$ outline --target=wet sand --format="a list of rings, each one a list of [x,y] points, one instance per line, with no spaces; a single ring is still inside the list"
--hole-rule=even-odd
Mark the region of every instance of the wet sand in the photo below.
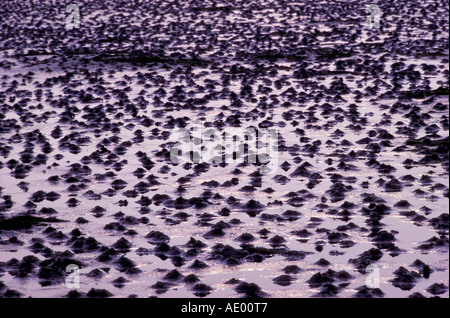
[[[379,29],[366,27],[365,2],[296,2],[271,0],[213,3],[192,1],[132,1],[120,5],[111,1],[80,2],[80,28],[65,30],[65,6],[48,2],[5,1],[2,15],[6,22],[0,28],[0,297],[307,297],[448,297],[449,273],[448,40],[448,2],[435,0],[418,3],[382,2]],[[277,128],[279,141],[275,173],[260,174],[261,162],[193,163],[175,164],[170,160],[171,133],[178,128],[190,128],[195,120],[222,131],[242,127]],[[68,288],[66,267],[72,263],[79,268],[79,288]],[[367,286],[369,264],[379,270],[379,288]]]

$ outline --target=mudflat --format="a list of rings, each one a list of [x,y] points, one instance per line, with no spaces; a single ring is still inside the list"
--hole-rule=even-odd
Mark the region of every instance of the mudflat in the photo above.
[[[48,1],[4,1],[1,6],[0,49],[0,297],[288,297],[449,297],[449,155],[448,82],[449,76],[448,1],[407,2],[381,1],[377,11],[368,12],[362,1],[200,1],[85,1],[70,7]],[[207,131],[236,133],[250,126],[255,131],[276,131],[276,144],[269,156],[251,157],[250,140],[241,137],[242,158],[225,146],[212,147]],[[203,133],[186,145],[221,154],[214,162],[187,151],[181,162],[171,160],[177,130],[184,129],[196,137],[194,122],[201,122]]]

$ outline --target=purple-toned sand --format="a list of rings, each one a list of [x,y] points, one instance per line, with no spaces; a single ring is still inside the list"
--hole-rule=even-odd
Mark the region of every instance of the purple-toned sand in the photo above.
[[[448,1],[379,1],[379,25],[372,25],[365,1],[193,1],[113,1],[109,0],[77,1],[79,16],[69,20],[66,8],[71,2],[6,0],[1,2],[0,51],[0,297],[214,297],[221,298],[266,297],[306,298],[313,297],[449,297],[449,74]],[[176,163],[172,160],[173,132],[183,128],[190,131],[196,120],[211,131],[236,132],[245,127],[277,131],[276,169],[264,174],[267,162],[248,153],[242,161],[209,162],[192,160]]]

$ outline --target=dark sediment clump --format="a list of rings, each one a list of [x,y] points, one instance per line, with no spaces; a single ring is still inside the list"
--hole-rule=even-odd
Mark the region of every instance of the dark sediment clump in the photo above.
[[[297,177],[308,177],[312,174],[311,173],[308,169],[308,165],[306,165],[305,163],[296,168],[296,170],[291,173],[290,176],[294,178]]]
[[[159,282],[157,282],[151,286],[150,287],[155,290],[156,293],[158,294],[162,294],[168,291],[172,286],[172,284],[170,283],[158,281]]]
[[[412,294],[407,297],[409,298],[426,298],[425,296],[418,292],[416,292],[412,293]]]
[[[391,208],[388,206],[382,203],[375,203],[371,202],[367,207],[363,207],[360,211],[364,214],[363,215],[367,216],[365,223],[369,225],[373,231],[376,231],[381,230],[383,224],[380,222],[383,218],[389,214],[390,214]]]
[[[37,254],[41,254],[46,257],[51,256],[53,253],[53,251],[48,247],[44,245],[44,239],[38,238],[32,238],[30,242],[31,243],[32,243],[29,247],[29,248],[33,253]]]
[[[242,294],[244,298],[263,298],[267,296],[267,294],[263,291],[261,289],[257,284],[253,283],[242,282],[237,286],[236,285],[235,289],[238,294]]]
[[[119,253],[113,248],[106,248],[106,247],[100,249],[101,253],[96,259],[97,261],[106,263],[116,259]]]
[[[122,232],[126,230],[126,227],[118,222],[111,222],[107,224],[104,227],[105,230],[109,230],[118,231]]]
[[[47,218],[39,217],[31,215],[18,215],[13,217],[5,218],[0,218],[0,230],[20,230],[29,229],[35,226],[42,225],[46,223],[51,223],[66,222],[53,217]]]
[[[24,295],[23,294],[16,290],[12,289],[7,289],[1,294],[0,292],[1,297],[4,298],[20,298]]]
[[[236,241],[243,243],[249,243],[255,240],[255,238],[252,234],[248,233],[242,233],[238,238],[237,236]]]
[[[403,187],[402,183],[398,180],[394,178],[392,178],[392,179],[384,184],[385,191],[388,192],[400,192],[403,188]]]
[[[61,242],[69,237],[66,235],[61,231],[59,231],[54,228],[50,226],[44,230],[43,233],[44,234],[50,239]]]
[[[184,276],[177,270],[176,269],[169,272],[165,275],[163,279],[168,281],[172,281],[173,282],[181,280]]]
[[[186,258],[183,258],[185,257],[179,255],[175,255],[170,257],[172,264],[176,267],[182,267],[186,262]]]
[[[211,255],[211,260],[217,260],[222,262],[230,266],[234,266],[238,265],[242,263],[244,258],[250,254],[244,250],[240,249],[236,249],[228,245],[216,244],[213,248]]]
[[[383,256],[383,252],[380,250],[376,248],[372,248],[360,254],[357,258],[351,259],[350,258],[349,263],[354,264],[355,268],[361,273],[365,272],[367,266],[379,260]]]
[[[289,274],[297,274],[301,272],[303,270],[296,265],[289,265],[287,266],[283,269],[284,273]]]
[[[44,260],[39,263],[39,271],[37,276],[40,280],[39,283],[43,286],[53,285],[61,283],[68,275],[67,270],[72,267],[80,269],[86,266],[83,263],[73,258],[74,254],[68,250],[64,252],[58,252]]]
[[[122,237],[112,245],[112,247],[121,253],[125,253],[129,252],[132,246],[132,243],[126,239]]]
[[[277,248],[279,249],[275,249],[280,255],[284,256],[287,261],[298,261],[303,259],[309,254],[311,254],[311,252],[298,251],[294,250],[287,250],[283,248]]]
[[[138,268],[136,267],[136,263],[128,258],[124,256],[122,256],[113,263],[115,264],[117,270],[123,273],[132,274],[132,275],[141,273],[142,271]]]
[[[277,214],[273,214],[263,213],[259,215],[259,216],[261,220],[266,221],[276,222],[276,223],[285,221],[285,219]]]
[[[127,185],[128,183],[125,181],[120,179],[116,179],[111,183],[111,187],[115,190],[120,190],[124,189]]]
[[[4,195],[3,197],[2,195],[2,202],[0,202],[0,213],[3,212],[7,211],[13,207],[15,203],[12,201],[12,197],[8,195]],[[33,203],[31,203],[31,207],[35,207],[37,206]],[[0,186],[0,190],[2,189]],[[1,190],[0,193],[1,195]],[[27,201],[30,202],[32,201]]]
[[[331,297],[335,297],[342,291],[343,287],[334,285],[335,284],[326,283],[320,287],[320,291],[312,296],[314,297],[318,297],[322,298]]]
[[[314,264],[322,267],[326,267],[330,265],[331,263],[325,259],[322,258],[320,259],[316,262]]]
[[[70,199],[66,201],[67,206],[73,208],[79,205],[81,201],[78,200],[74,198],[70,198]]]
[[[287,286],[291,285],[294,280],[295,280],[294,277],[293,277],[289,275],[280,275],[282,276],[275,277],[273,280],[274,283],[281,286]]]
[[[43,208],[39,210],[40,215],[41,214],[48,215],[53,215],[58,213],[55,209],[46,207],[43,207]]]
[[[426,136],[419,139],[410,139],[405,142],[407,146],[415,147],[415,152],[421,154],[422,158],[417,163],[421,165],[434,164],[441,164],[445,165],[448,161],[449,145],[449,136],[441,139],[430,138],[430,136]]]
[[[418,269],[419,273],[423,278],[427,279],[431,276],[429,275],[434,272],[434,270],[430,268],[431,267],[420,260],[418,259],[410,265]]]
[[[262,239],[266,239],[268,238],[268,234],[272,233],[268,230],[269,229],[264,228],[262,229],[257,232],[260,236]]]
[[[242,206],[243,209],[249,216],[254,217],[260,213],[265,207],[264,205],[257,201],[252,199]]]
[[[291,232],[291,234],[295,235],[301,238],[306,238],[312,235],[312,233],[306,229],[302,229],[304,230],[300,230]]]
[[[195,270],[198,269],[198,270],[203,269],[208,267],[210,266],[205,263],[201,261],[197,260],[196,260],[188,267]]]
[[[287,184],[290,180],[288,177],[281,175],[276,175],[273,179],[275,182],[280,184],[283,185]]]
[[[362,243],[374,246],[347,261],[359,272],[366,275],[367,266],[404,253],[422,252],[411,268],[397,265],[388,290],[359,286],[352,297],[381,297],[399,293],[414,297],[447,295],[449,289],[438,280],[442,258],[448,250],[448,215],[446,211],[448,164],[448,22],[448,8],[435,1],[378,3],[382,13],[394,19],[382,19],[378,29],[355,30],[354,25],[361,23],[361,7],[350,1],[338,6],[325,2],[295,3],[271,0],[243,6],[187,1],[182,9],[171,0],[156,4],[139,0],[120,7],[112,0],[92,1],[80,7],[80,28],[60,28],[51,3],[40,2],[34,6],[17,6],[17,1],[5,1],[0,36],[2,46],[0,108],[0,178],[0,245],[6,261],[0,263],[0,275],[7,274],[8,286],[0,282],[0,297],[39,297],[44,291],[27,288],[20,279],[39,281],[50,296],[56,293],[70,298],[111,297],[123,294],[102,284],[101,289],[62,291],[68,264],[85,269],[82,277],[126,291],[133,288],[133,297],[151,292],[160,295],[172,288],[174,293],[203,297],[234,290],[241,296],[260,298],[266,295],[257,285],[210,274],[217,266],[231,266],[236,278],[249,268],[262,269],[260,286],[279,291],[301,286],[305,274],[315,297],[338,297],[356,286],[350,273],[332,271],[335,260],[341,261]],[[222,135],[231,131],[235,147],[228,148],[201,137],[191,127],[196,120]],[[184,162],[174,163],[171,148],[184,138],[172,135],[178,128],[190,130],[192,147],[180,149]],[[145,271],[155,255],[162,268],[157,279],[151,274],[146,288],[128,276]],[[417,226],[429,239],[416,245],[404,244],[405,230]],[[251,133],[240,137],[244,128],[275,130],[278,139],[275,145]],[[98,18],[102,5],[111,9],[107,20]],[[32,15],[32,33],[22,21]],[[280,274],[265,275],[281,263]],[[207,160],[208,151],[220,160]],[[415,292],[425,282],[428,289]],[[207,286],[201,275],[208,275]],[[176,245],[185,238],[185,245]]]
[[[120,277],[116,278],[116,279],[112,281],[112,285],[117,288],[123,288],[126,284],[126,283],[130,282],[129,280],[123,277]]]
[[[224,284],[229,285],[236,285],[240,283],[241,282],[240,280],[235,278],[232,278],[230,279],[225,282],[224,283]]]
[[[23,246],[25,243],[17,238],[17,236],[12,236],[7,239],[5,237],[5,240],[0,240],[0,245],[7,245],[11,244],[12,245]]]
[[[346,197],[346,193],[352,190],[354,188],[350,185],[346,185],[340,182],[337,182],[333,183],[329,190],[325,191],[330,195],[331,199],[331,202],[338,202],[344,200]]]
[[[212,288],[209,286],[205,284],[201,283],[196,283],[192,288],[192,290],[195,296],[200,297],[204,297],[208,295],[212,292]]]
[[[89,200],[101,200],[102,196],[96,193],[92,190],[89,190],[84,193],[81,195],[85,198]]]
[[[91,211],[92,215],[97,218],[99,218],[103,216],[106,212],[106,209],[102,207],[98,206],[94,207]]]
[[[332,232],[328,234],[328,240],[330,244],[336,244],[340,242],[344,239],[348,237],[349,237],[349,235],[345,233],[339,232]]]
[[[430,225],[438,231],[438,233],[441,232],[444,234],[449,232],[449,215],[448,213],[444,213],[439,216],[435,218],[430,219],[429,221]]]
[[[394,205],[394,207],[401,208],[407,208],[411,207],[411,204],[406,200],[401,200],[397,202]]]
[[[168,254],[171,248],[167,243],[158,243],[160,244],[155,244],[156,246],[153,251],[155,254],[155,256],[157,256],[164,260],[168,258]]]
[[[183,282],[189,285],[190,285],[200,282],[200,280],[197,276],[193,274],[188,274],[190,275],[185,276],[183,280]]]
[[[209,239],[226,236],[225,235],[225,233],[224,229],[227,229],[231,227],[230,225],[223,221],[219,221],[211,226],[211,230],[204,234],[204,237],[208,239]]]
[[[377,288],[370,288],[366,286],[363,286],[356,288],[357,292],[353,295],[351,296],[354,298],[382,298],[386,295],[385,294],[381,289]]]
[[[136,254],[140,256],[152,254],[152,253],[149,249],[141,247],[137,249],[136,250]]]
[[[170,238],[166,235],[163,233],[159,231],[151,231],[145,236],[148,241],[153,244],[168,243],[170,240]]]
[[[189,248],[194,249],[200,250],[206,247],[208,245],[199,240],[194,239],[196,238],[191,237],[187,243],[184,245]]]
[[[236,249],[228,245],[219,244],[213,245],[213,249],[210,255],[209,259],[219,261],[229,266],[234,266],[242,264],[244,262],[260,262],[275,255],[285,255],[286,250],[279,248],[273,248],[271,249],[263,247],[257,247],[250,244],[243,244],[240,249]],[[301,254],[300,257],[303,258],[307,255],[305,254]]]
[[[447,249],[449,246],[449,238],[445,236],[443,236],[437,237],[435,236],[427,240],[418,246],[417,248],[424,251],[430,250],[438,248]]]
[[[94,269],[87,274],[85,275],[88,277],[96,279],[100,279],[105,276],[105,272],[100,269],[96,268],[97,269]]]
[[[426,289],[429,293],[436,296],[444,293],[449,289],[447,285],[446,287],[443,283],[434,283]]]
[[[344,271],[337,272],[330,269],[325,272],[319,272],[313,275],[307,282],[311,288],[320,289],[320,291],[312,297],[336,297],[345,287],[349,285],[348,281],[355,277]]]
[[[276,235],[274,236],[268,240],[270,245],[274,248],[276,247],[280,247],[287,241],[282,236]]]
[[[53,191],[49,192],[45,194],[45,199],[52,202],[58,200],[61,196],[60,194]]]
[[[174,208],[180,210],[188,208],[192,206],[193,204],[191,200],[180,197],[174,200],[167,200],[163,203],[166,207],[170,208]]]
[[[113,294],[105,289],[98,289],[92,288],[87,292],[86,296],[90,298],[105,298],[113,296]]]
[[[152,199],[153,204],[157,206],[166,201],[171,199],[170,196],[169,196],[165,194],[156,194],[152,197],[151,201]]]
[[[288,210],[284,212],[283,211],[282,216],[285,218],[290,221],[295,221],[299,219],[302,215],[302,213],[294,210]]]
[[[3,268],[5,268],[11,276],[23,278],[28,277],[32,275],[37,273],[38,269],[38,265],[40,261],[37,257],[29,255],[31,256],[26,256],[20,261],[16,259],[12,259],[4,264]]]
[[[394,286],[401,289],[402,290],[408,290],[412,289],[415,285],[417,281],[421,276],[418,272],[413,271],[409,271],[405,268],[404,267],[400,267],[395,271],[394,272],[395,277],[391,281]]]
[[[71,290],[63,297],[68,298],[85,298],[86,296],[86,294],[82,292],[80,292],[76,290]]]
[[[392,231],[391,233],[384,230],[378,231],[380,230],[376,230],[368,235],[371,237],[374,242],[374,245],[381,250],[381,249],[385,249],[394,252],[398,253],[401,252],[399,248],[395,246],[394,242],[396,241],[394,233]]]
[[[78,236],[74,236],[68,240],[67,243],[75,253],[85,253],[94,252],[100,249],[101,245],[95,238],[91,237]]]

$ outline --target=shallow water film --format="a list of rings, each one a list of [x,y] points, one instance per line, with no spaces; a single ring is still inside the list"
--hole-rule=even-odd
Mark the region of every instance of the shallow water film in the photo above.
[[[310,1],[258,0],[238,1],[109,1],[54,1],[4,0],[0,12],[0,297],[40,297],[292,298],[449,297],[449,37],[449,1]]]

